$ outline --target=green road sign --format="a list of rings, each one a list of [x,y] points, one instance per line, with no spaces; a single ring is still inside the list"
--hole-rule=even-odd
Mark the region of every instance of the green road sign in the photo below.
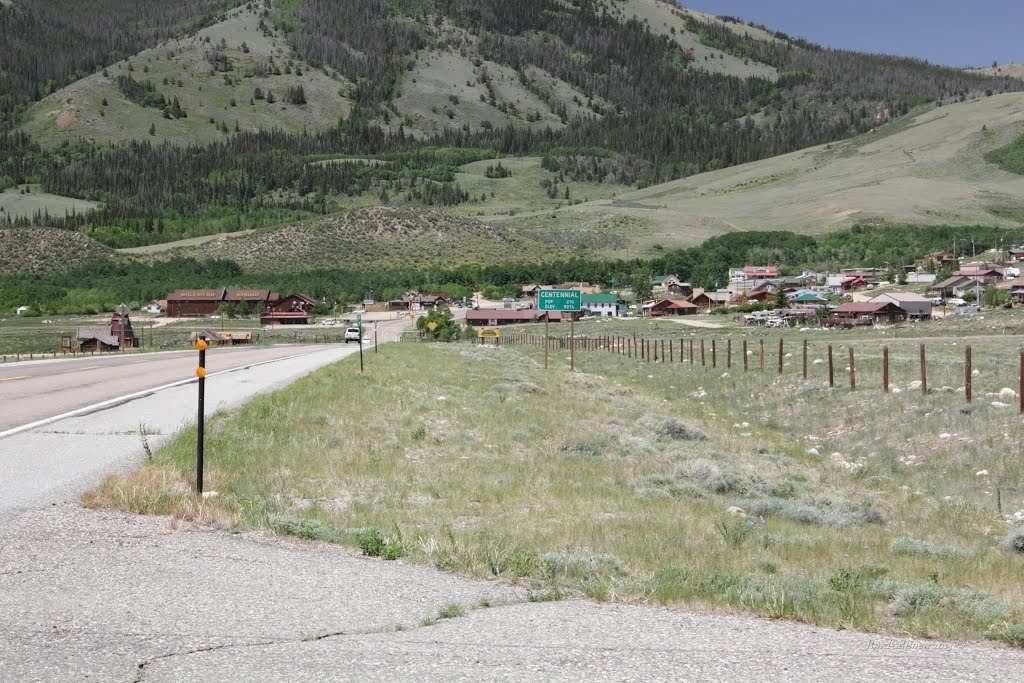
[[[538,309],[542,311],[558,311],[573,312],[581,310],[581,290],[540,290],[538,293]]]
[[[359,313],[356,314],[356,318],[357,326],[361,329],[362,327],[362,315]]]

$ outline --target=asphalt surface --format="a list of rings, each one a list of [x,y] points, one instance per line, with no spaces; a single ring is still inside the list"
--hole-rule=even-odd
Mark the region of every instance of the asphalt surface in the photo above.
[[[27,510],[0,521],[0,681],[230,682],[241,681],[787,681],[1019,681],[1024,652],[1001,647],[912,640],[743,617],[574,600],[533,603],[522,589],[443,573],[424,567],[361,557],[351,550],[327,544],[292,542],[255,533],[231,534],[203,530],[171,531],[168,519],[86,510],[70,504]],[[461,606],[466,615],[424,624],[451,602]]]
[[[13,428],[114,398],[192,378],[197,364],[198,352],[190,351],[118,355],[111,354],[69,359],[25,361],[0,365],[0,433]],[[323,347],[282,345],[269,347],[210,348],[206,357],[208,373],[214,373],[281,358],[309,353]]]
[[[13,511],[42,503],[78,499],[82,491],[98,482],[104,474],[138,465],[144,456],[145,448],[155,449],[185,425],[197,419],[197,392],[195,384],[196,351],[186,356],[170,359],[149,355],[149,362],[161,369],[158,375],[138,370],[146,365],[124,365],[128,356],[110,360],[109,374],[128,373],[115,392],[102,382],[93,383],[92,370],[71,370],[79,361],[45,361],[18,371],[24,374],[38,373],[39,384],[78,381],[82,396],[70,405],[60,398],[71,390],[52,390],[52,410],[45,411],[46,395],[41,393],[30,400],[36,407],[32,417],[57,415],[62,410],[77,406],[79,413],[10,435],[0,434],[0,518]],[[358,353],[358,345],[332,345],[275,347],[254,353],[229,351],[209,353],[207,359],[205,414],[210,415],[219,410],[236,406],[257,393],[276,389],[320,367]],[[24,399],[9,396],[0,403],[0,414],[10,412],[25,415],[18,406]],[[161,389],[153,389],[169,379],[183,383]],[[88,401],[102,401],[92,407],[81,407]]]

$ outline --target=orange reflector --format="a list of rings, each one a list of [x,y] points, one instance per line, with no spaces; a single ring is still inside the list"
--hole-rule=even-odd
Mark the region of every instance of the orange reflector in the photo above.
[[[196,342],[196,347],[199,351],[203,351],[206,350],[207,346],[207,342],[205,340],[201,339]]]
[[[196,376],[201,379],[205,377],[206,375],[206,369],[203,367],[198,367],[196,370]]]

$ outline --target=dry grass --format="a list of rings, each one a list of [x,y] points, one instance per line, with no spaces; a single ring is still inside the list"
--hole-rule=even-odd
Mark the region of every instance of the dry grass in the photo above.
[[[81,500],[83,506],[89,508],[110,508],[141,514],[169,515],[172,519],[171,527],[175,529],[201,527],[228,530],[236,525],[236,517],[216,504],[216,498],[199,498],[194,493],[194,480],[188,481],[177,468],[167,465],[159,465],[151,463],[131,473],[107,475],[97,488],[86,491]],[[224,484],[215,477],[211,480],[207,480],[205,488],[209,491],[215,491]]]
[[[441,568],[524,581],[541,591],[577,590],[598,599],[696,605],[839,626],[966,639],[1024,621],[1020,574],[1023,557],[1003,547],[1009,514],[1024,507],[1024,467],[1015,456],[1024,428],[1015,413],[980,399],[967,411],[957,395],[939,390],[943,364],[954,366],[960,348],[934,346],[937,390],[925,398],[908,391],[885,395],[868,380],[857,392],[826,388],[820,373],[805,384],[790,357],[784,375],[645,363],[596,350],[577,354],[578,372],[569,374],[566,352],[552,353],[552,370],[544,371],[538,347],[399,344],[370,357],[365,376],[349,361],[326,369],[280,392],[259,397],[209,431],[207,473],[223,482],[214,505],[243,521],[310,538],[350,543],[384,559],[403,556]],[[1003,382],[1001,357],[1015,358],[1015,348],[979,345],[979,394]],[[155,466],[191,471],[193,434],[185,433],[157,453]],[[168,497],[125,498],[166,511]],[[902,364],[893,381],[904,387],[911,379]],[[154,480],[179,489],[181,478],[168,475]],[[878,369],[864,358],[865,379]]]

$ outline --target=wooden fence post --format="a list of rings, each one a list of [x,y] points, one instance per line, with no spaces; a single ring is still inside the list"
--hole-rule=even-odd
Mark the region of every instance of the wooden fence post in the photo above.
[[[694,364],[694,340],[691,338],[689,341],[689,362],[691,366]]]
[[[654,345],[653,358],[654,362],[658,362],[658,347],[657,340],[654,340]]]
[[[717,367],[717,344],[714,338],[711,343],[712,359],[712,367],[715,368]]]
[[[744,372],[747,372],[748,368],[748,359],[747,340],[743,340],[743,364]]]
[[[923,397],[927,395],[927,383],[926,360],[925,344],[921,343],[920,346],[920,368],[921,388]]]
[[[760,347],[759,357],[760,363],[760,371],[763,372],[764,370],[764,341],[762,337],[759,341]]]
[[[645,359],[646,349],[646,345],[645,340],[640,340],[640,356],[641,360]]]
[[[829,384],[830,388],[834,388],[834,371],[833,352],[833,348],[830,343],[828,346],[828,362],[829,380]]]
[[[705,342],[703,338],[701,341],[701,359],[702,367],[706,367],[705,352]]]
[[[853,347],[849,347],[849,354],[850,376],[850,384],[851,390],[855,390],[856,388],[855,366],[854,353]]]
[[[803,378],[806,382],[808,375],[808,343],[806,339],[803,342]]]
[[[660,339],[661,351],[661,362],[664,363],[665,361],[665,342],[663,338],[661,341]],[[671,343],[670,346],[671,348]]]
[[[783,369],[783,364],[784,344],[783,339],[779,338],[778,363],[778,373],[782,375]]]
[[[972,367],[971,346],[967,345],[965,351],[965,395],[967,403],[972,401]]]
[[[883,348],[883,389],[884,393],[889,393],[889,352],[887,346]]]
[[[670,364],[674,363],[674,343],[669,339],[669,362]]]
[[[1024,349],[1020,350],[1019,381],[1019,388],[1018,393],[1020,414],[1024,415]]]
[[[727,369],[731,369],[731,339],[727,339]]]

